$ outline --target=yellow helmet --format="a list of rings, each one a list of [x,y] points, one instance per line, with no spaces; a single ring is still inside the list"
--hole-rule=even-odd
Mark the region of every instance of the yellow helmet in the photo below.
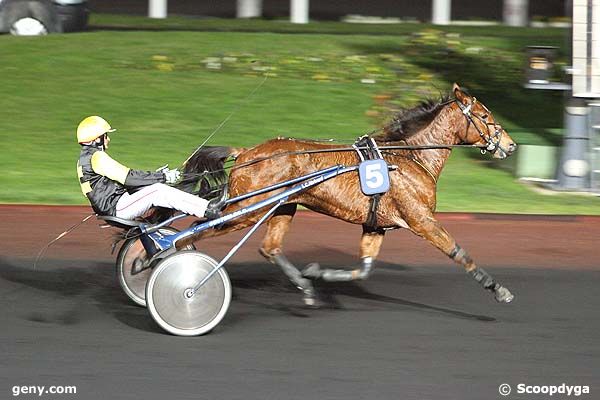
[[[80,122],[77,129],[77,137],[78,143],[90,142],[101,136],[106,133],[115,131],[106,120],[98,116],[89,116]]]

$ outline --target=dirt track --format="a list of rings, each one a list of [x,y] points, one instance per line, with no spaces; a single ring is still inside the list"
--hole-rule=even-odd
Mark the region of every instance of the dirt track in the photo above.
[[[581,398],[597,399],[600,392],[600,342],[599,257],[600,219],[588,217],[528,217],[443,214],[438,217],[476,261],[516,294],[515,303],[501,306],[430,245],[406,231],[388,232],[375,276],[366,282],[318,286],[327,307],[313,312],[300,307],[300,297],[277,269],[263,261],[256,251],[261,237],[260,232],[236,255],[227,268],[234,286],[234,299],[226,318],[210,335],[194,338],[180,338],[161,333],[145,310],[131,305],[121,292],[114,276],[114,256],[110,255],[110,231],[100,229],[93,219],[49,249],[37,272],[30,268],[39,248],[90,212],[87,207],[0,206],[2,248],[0,252],[0,296],[2,300],[0,352],[0,398],[10,398],[13,385],[78,385],[78,395],[48,398],[298,399],[497,399],[499,383],[542,385],[590,385],[592,393]],[[290,259],[300,265],[315,261],[328,266],[354,265],[360,228],[306,212],[300,212],[285,245]],[[237,241],[237,234],[200,243],[198,248],[219,259]],[[511,399],[550,398],[542,395],[512,395]]]

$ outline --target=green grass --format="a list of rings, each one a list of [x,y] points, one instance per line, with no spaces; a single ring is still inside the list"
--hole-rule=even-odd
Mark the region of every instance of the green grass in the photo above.
[[[600,199],[586,196],[569,194],[541,195],[533,191],[528,187],[516,182],[513,176],[504,170],[489,168],[486,156],[481,156],[474,159],[471,150],[461,150],[453,152],[449,162],[442,174],[438,186],[438,211],[464,211],[488,213],[543,214],[568,214],[595,215],[600,214]]]
[[[556,129],[561,127],[560,96],[521,91],[518,82],[506,82],[518,75],[522,60],[522,44],[534,37],[549,44],[562,41],[562,31],[498,28],[501,36],[480,35],[486,28],[448,28],[461,34],[458,39],[444,31],[422,31],[423,25],[383,27],[381,33],[371,26],[325,23],[300,27],[278,21],[220,21],[177,18],[160,21],[131,17],[93,16],[93,25],[162,26],[163,31],[102,31],[35,38],[0,37],[0,84],[2,88],[0,128],[0,202],[84,204],[74,171],[79,149],[75,141],[75,127],[84,116],[96,114],[104,116],[117,128],[109,153],[132,168],[153,169],[167,162],[176,167],[234,110],[238,110],[209,144],[248,146],[276,136],[352,139],[378,126],[395,109],[449,88],[454,80],[471,87],[474,94],[488,105],[519,142],[546,143],[557,140]],[[541,196],[518,184],[509,173],[489,168],[480,161],[486,157],[459,152],[452,156],[440,182],[439,211],[521,212],[599,214],[598,200],[576,196]],[[293,28],[297,34],[235,32],[262,29],[275,32]],[[266,72],[270,77],[247,103],[242,100],[258,86]],[[390,95],[390,100],[382,104],[372,100],[376,94]],[[362,30],[364,35],[345,35],[351,27]],[[364,78],[376,80],[374,85],[359,83]],[[475,45],[484,49],[476,53],[467,50]],[[219,70],[210,69],[211,63],[219,64]],[[443,64],[439,52],[446,52]],[[549,129],[555,136],[545,136]]]

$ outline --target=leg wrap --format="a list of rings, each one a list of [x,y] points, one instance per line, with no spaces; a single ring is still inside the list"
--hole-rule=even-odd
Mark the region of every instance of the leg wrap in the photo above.
[[[486,289],[491,291],[495,291],[496,284],[491,276],[482,268],[477,267],[472,270],[468,272],[472,277]]]
[[[313,264],[306,269],[304,275],[313,278],[320,278],[326,281],[333,282],[360,280],[365,280],[370,276],[373,270],[373,266],[374,262],[372,257],[365,257],[361,259],[361,268],[353,270],[329,269],[316,269],[315,264]]]
[[[306,290],[308,289],[312,290],[312,284],[309,279],[304,278],[300,272],[282,253],[270,257],[270,261],[271,261],[280,267],[284,273],[292,282],[295,285],[301,290]]]
[[[449,255],[449,257],[453,259],[456,262],[465,265],[469,265],[473,263],[473,261],[467,252],[457,244],[454,249]]]

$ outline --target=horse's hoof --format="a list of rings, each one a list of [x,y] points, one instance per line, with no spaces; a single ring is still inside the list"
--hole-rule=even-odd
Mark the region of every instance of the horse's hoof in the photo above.
[[[319,299],[314,289],[304,289],[303,292],[304,294],[303,299],[304,305],[308,308],[317,309],[321,307],[322,303]]]
[[[502,286],[501,286],[496,289],[495,290],[495,300],[501,303],[509,303],[514,299],[514,295],[506,288]]]
[[[313,279],[317,279],[321,277],[322,273],[322,272],[318,263],[311,263],[307,265],[307,266],[302,272],[302,276],[306,278]]]

